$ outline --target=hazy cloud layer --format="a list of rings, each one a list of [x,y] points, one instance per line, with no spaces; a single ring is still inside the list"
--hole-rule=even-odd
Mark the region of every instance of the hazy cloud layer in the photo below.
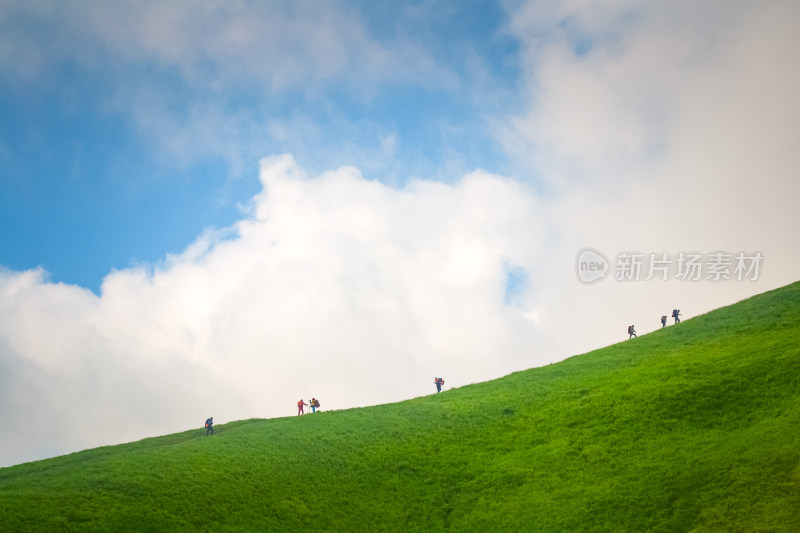
[[[800,40],[793,28],[800,20],[800,6],[790,2],[729,2],[649,4],[624,1],[602,2],[527,2],[511,15],[511,30],[521,39],[528,107],[498,130],[509,151],[517,154],[518,175],[531,175],[553,211],[549,223],[558,230],[551,253],[553,270],[545,275],[552,298],[546,307],[565,337],[577,335],[610,340],[606,333],[636,322],[640,332],[658,328],[658,317],[679,306],[688,316],[797,279],[800,247],[792,229],[800,226],[800,214],[792,205],[800,195],[800,183],[796,179],[800,155],[793,147],[800,143],[799,106],[794,95],[800,81]],[[765,256],[758,282],[691,283],[672,281],[627,282],[607,281],[589,287],[570,283],[561,269],[583,247],[594,247],[614,259],[619,252],[668,253],[674,261],[680,252],[759,252]]]
[[[463,67],[463,56],[471,54],[467,44],[452,41],[437,51],[431,42],[420,42],[418,31],[432,31],[441,15],[432,3],[415,6],[376,5],[358,10],[348,3],[328,2],[312,6],[295,2],[213,1],[199,3],[187,1],[90,4],[73,0],[58,2],[0,2],[0,82],[44,99],[56,85],[65,114],[90,112],[111,120],[119,117],[146,148],[180,170],[221,159],[236,178],[265,154],[287,152],[298,154],[319,169],[342,165],[342,149],[366,165],[410,172],[427,165],[383,161],[382,141],[398,135],[397,127],[372,116],[390,100],[394,106],[417,110],[405,94],[416,94],[415,100],[424,100],[432,93],[447,93],[465,102],[479,84],[487,104],[491,99],[489,88],[499,86],[481,68],[477,54],[473,66]],[[438,110],[432,110],[416,134],[432,131],[459,144],[463,138],[482,138],[480,132],[458,131],[456,125],[441,124]],[[403,146],[421,160],[424,156],[409,139]],[[381,92],[387,87],[395,88],[396,97]],[[464,154],[452,153],[451,158],[458,161]]]

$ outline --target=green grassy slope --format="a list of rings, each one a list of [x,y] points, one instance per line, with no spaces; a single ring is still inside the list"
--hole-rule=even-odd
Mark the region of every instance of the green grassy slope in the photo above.
[[[800,282],[649,334],[549,366],[396,404],[280,419],[240,421],[219,426],[216,435],[207,438],[197,430],[0,469],[0,531],[572,531],[800,531]]]

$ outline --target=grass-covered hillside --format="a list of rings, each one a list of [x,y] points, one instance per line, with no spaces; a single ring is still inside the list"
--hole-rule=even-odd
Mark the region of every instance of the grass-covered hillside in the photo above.
[[[412,531],[800,531],[800,282],[652,333],[546,367],[521,372],[499,379],[395,404],[271,420],[247,420],[218,426],[216,435],[206,438],[200,429],[124,445],[96,449],[58,458],[0,469],[0,531],[274,531],[287,532]]]

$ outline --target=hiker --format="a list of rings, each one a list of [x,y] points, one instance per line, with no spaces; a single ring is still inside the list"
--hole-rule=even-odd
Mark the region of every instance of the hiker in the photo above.
[[[315,413],[320,404],[316,398],[312,397],[312,399],[309,403],[310,406],[312,410],[312,413]]]
[[[675,322],[674,323],[676,324],[680,322],[680,317],[679,319],[680,314],[680,310],[678,309],[674,309],[672,313],[672,317],[673,317]]]
[[[637,336],[635,330],[634,325],[630,325],[628,328],[629,339]]]
[[[443,378],[435,377],[434,383],[435,383],[437,389],[437,393],[441,392],[441,389],[444,384],[444,382]]]
[[[303,415],[304,413],[304,406],[305,406],[309,405],[307,404],[301,399],[300,399],[297,404],[298,408],[298,415]]]
[[[667,317],[667,315],[663,315],[661,318],[661,320],[662,328],[666,327]]]
[[[213,423],[213,417],[209,417],[206,421],[205,424],[206,432],[206,436],[210,435],[209,434],[209,433],[213,435],[214,434]]]

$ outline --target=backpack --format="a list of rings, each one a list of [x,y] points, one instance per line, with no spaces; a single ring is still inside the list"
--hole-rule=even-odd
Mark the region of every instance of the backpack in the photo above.
[[[319,407],[320,405],[319,401],[317,400],[315,400],[314,403],[314,407]]]
[[[627,329],[628,334],[632,334],[633,326],[631,325],[632,326],[628,326],[628,331]]]
[[[667,318],[666,314],[665,316],[664,314],[661,318],[662,323],[663,322],[666,322]]]
[[[679,312],[679,310],[678,309],[674,309],[672,315],[673,317],[677,317]]]
[[[205,424],[206,429],[207,428],[211,426],[211,419],[208,419]]]

